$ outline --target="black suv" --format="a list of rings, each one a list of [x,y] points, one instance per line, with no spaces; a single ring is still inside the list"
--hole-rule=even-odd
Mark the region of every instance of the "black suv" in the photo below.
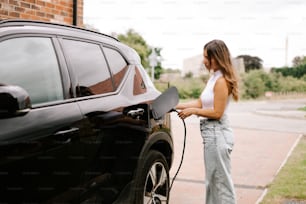
[[[169,110],[176,105],[178,99],[172,94],[171,99],[157,91],[142,66],[138,55],[134,50],[108,35],[71,26],[51,23],[20,20],[2,20],[0,26],[0,203],[145,203],[167,203],[169,192],[169,169],[172,163],[173,147],[171,135]]]

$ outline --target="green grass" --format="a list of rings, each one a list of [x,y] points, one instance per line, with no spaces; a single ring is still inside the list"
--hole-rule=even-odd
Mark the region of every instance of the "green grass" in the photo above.
[[[161,83],[156,81],[154,83],[157,89],[162,92],[166,90],[168,87],[168,85],[173,86],[174,86],[178,89],[180,98],[182,99],[197,98],[198,98],[205,86],[205,83],[202,78],[196,77],[192,78],[179,78],[175,79],[168,83]]]
[[[288,159],[288,160],[274,180],[271,185],[268,186],[268,191],[261,204],[270,204],[293,203],[302,203],[306,202],[306,135],[304,135]]]
[[[298,108],[298,110],[305,111],[306,111],[306,106],[304,107]]]

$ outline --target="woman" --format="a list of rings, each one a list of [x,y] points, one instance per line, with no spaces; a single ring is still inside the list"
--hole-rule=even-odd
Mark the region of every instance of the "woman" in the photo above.
[[[199,99],[194,101],[178,104],[176,108],[181,110],[178,115],[183,119],[184,119],[192,115],[203,117],[200,121],[200,125],[201,135],[203,139],[204,147],[204,157],[206,176],[206,204],[230,204],[235,203],[235,195],[233,182],[231,176],[230,154],[234,145],[233,134],[229,124],[227,113],[227,109],[231,96],[236,101],[238,101],[238,81],[233,67],[231,61],[230,53],[225,43],[220,40],[214,40],[209,42],[205,45],[203,54],[204,58],[203,63],[208,70],[213,73],[206,85]]]

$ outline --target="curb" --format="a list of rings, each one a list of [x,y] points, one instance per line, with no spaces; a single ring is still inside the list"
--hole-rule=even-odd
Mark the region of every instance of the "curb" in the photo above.
[[[295,142],[292,146],[290,150],[287,154],[285,158],[281,164],[279,168],[276,172],[276,173],[273,177],[269,183],[270,184],[271,184],[280,171],[287,162],[288,158],[289,158],[293,151],[300,141],[303,136],[303,134],[300,134],[298,138],[297,138]],[[264,191],[263,192],[256,202],[255,204],[260,204],[260,203],[264,198],[268,191],[268,187],[265,187]]]

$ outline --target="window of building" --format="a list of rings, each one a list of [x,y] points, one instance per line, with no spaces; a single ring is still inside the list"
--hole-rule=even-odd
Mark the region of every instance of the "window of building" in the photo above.
[[[42,37],[20,37],[10,39],[0,42],[0,83],[10,85],[18,85],[27,91],[30,97],[32,104],[36,104],[60,100],[64,99],[60,72],[56,55],[51,39]]]

